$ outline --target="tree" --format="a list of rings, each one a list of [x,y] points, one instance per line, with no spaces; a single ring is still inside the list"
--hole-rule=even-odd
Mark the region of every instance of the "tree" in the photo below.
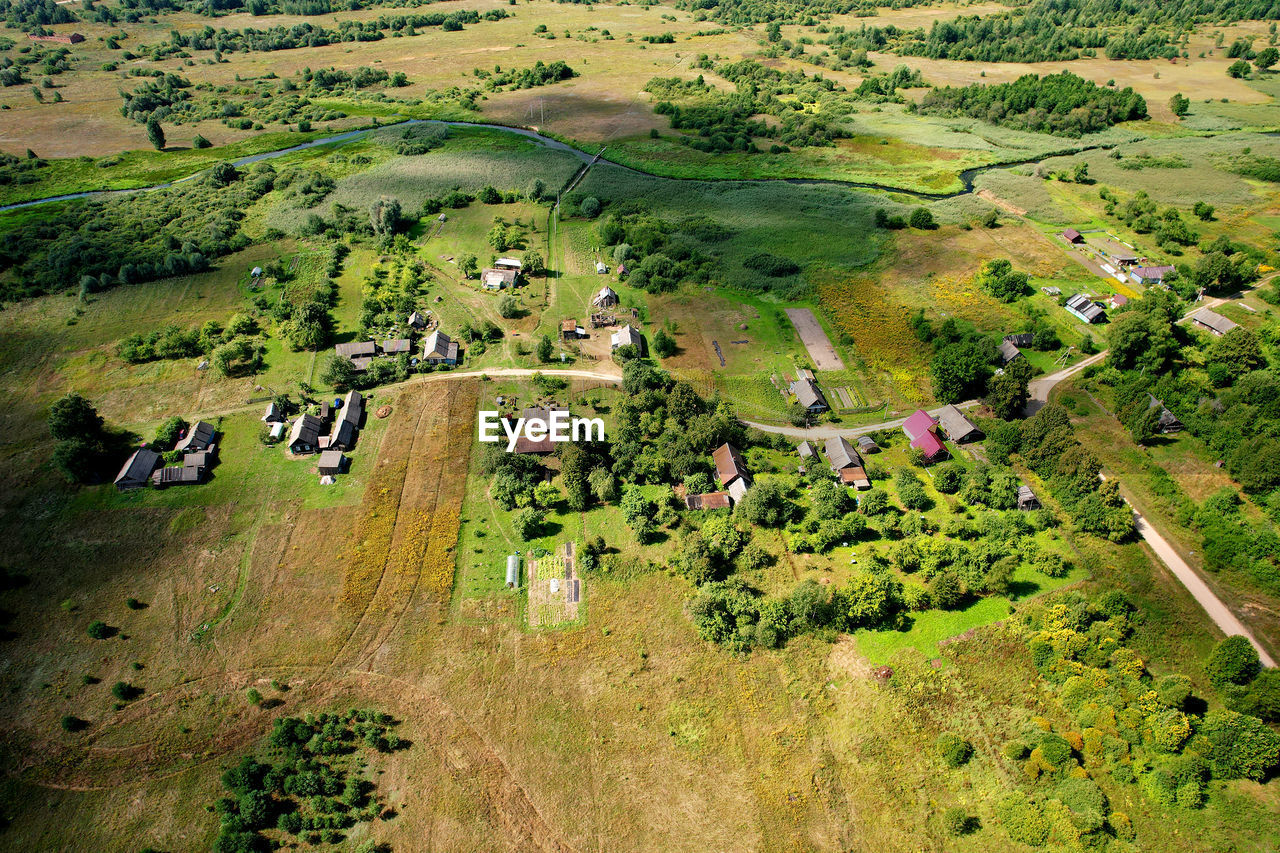
[[[994,376],[988,381],[987,394],[984,401],[997,417],[1006,420],[1014,419],[1024,410],[1029,399],[1029,383],[1033,369],[1025,358],[1016,358],[1006,366],[1001,374]]]
[[[602,503],[609,503],[617,499],[617,480],[607,468],[597,467],[590,472],[588,480],[592,494]]]
[[[1210,745],[1209,757],[1214,776],[1227,779],[1244,778],[1260,781],[1275,770],[1280,763],[1280,737],[1257,718],[1228,710],[1212,710],[1205,716],[1200,731]]]
[[[1179,92],[1172,96],[1169,101],[1169,107],[1175,116],[1182,117],[1188,115],[1190,107],[1190,99],[1186,97]]]
[[[495,223],[489,232],[487,238],[488,244],[497,252],[503,252],[508,248],[510,241],[510,236],[507,227],[501,223]]]
[[[836,519],[841,517],[850,510],[851,501],[847,489],[831,480],[822,479],[812,487],[811,502],[814,516],[819,519]]]
[[[760,479],[752,485],[734,509],[734,515],[749,524],[764,527],[780,527],[790,519],[795,511],[795,505],[787,498],[785,485],[774,479]]]
[[[212,167],[209,171],[208,176],[209,181],[213,186],[223,187],[228,185],[239,179],[240,175],[235,166],[229,162],[221,162]]]
[[[102,440],[104,429],[104,421],[93,406],[83,397],[77,393],[72,392],[65,395],[53,404],[50,410],[47,421],[50,433],[55,440],[61,441],[80,439],[95,441]]]
[[[561,460],[561,477],[567,494],[566,503],[571,510],[578,512],[585,511],[590,504],[592,495],[589,480],[588,466],[591,460],[589,455],[579,444],[571,442],[560,445],[559,455]]]
[[[1086,184],[1091,183],[1088,172],[1088,166],[1087,162],[1082,161],[1075,164],[1072,173],[1072,179],[1075,183],[1082,184]]]
[[[321,382],[341,392],[352,388],[356,377],[354,366],[348,358],[335,353],[330,356],[328,363],[321,375]]]
[[[530,248],[523,253],[521,261],[523,274],[531,276],[543,275],[546,271],[546,267],[545,262],[541,253]]]
[[[1140,369],[1156,376],[1169,365],[1177,351],[1177,344],[1169,321],[1153,312],[1145,312],[1138,310],[1127,310],[1119,313],[1111,323],[1109,333],[1110,351],[1107,357],[1108,364],[1121,370]]]
[[[308,350],[317,351],[327,345],[330,339],[331,319],[328,309],[322,302],[310,300],[295,309],[292,317],[285,327],[285,333],[292,348],[296,351]]]
[[[911,213],[908,219],[908,224],[913,228],[921,230],[931,230],[937,227],[933,215],[927,208],[921,207],[917,207]]]
[[[1029,292],[1028,277],[1026,273],[1014,271],[1009,260],[1001,258],[988,262],[976,276],[975,283],[1002,302],[1012,302]]]
[[[847,586],[838,591],[833,603],[842,618],[845,628],[852,631],[861,628],[874,628],[884,624],[900,604],[901,584],[892,573],[857,572],[850,580]]]
[[[464,254],[459,257],[458,262],[459,269],[465,278],[469,278],[477,274],[479,268],[476,256],[472,254]]]
[[[370,208],[370,224],[376,236],[389,236],[399,230],[402,219],[402,206],[398,199],[383,196],[373,203]]]
[[[163,422],[156,430],[154,445],[165,450],[171,450],[189,425],[181,416],[172,416]]]
[[[193,149],[206,149],[212,147],[212,143],[200,134],[196,134],[193,138]]]
[[[519,317],[521,313],[520,305],[515,298],[509,295],[503,295],[499,301],[498,311],[501,317],[505,319],[513,319]]]
[[[625,490],[620,506],[625,521],[635,534],[638,541],[645,542],[655,527],[654,516],[658,508],[643,493],[637,486]]]
[[[977,341],[971,340],[949,344],[938,348],[930,364],[934,395],[942,402],[955,403],[983,393],[990,370],[986,353]]]
[[[1229,684],[1244,685],[1253,680],[1261,670],[1259,654],[1246,637],[1235,635],[1222,640],[1212,651],[1206,664],[1206,673],[1214,687],[1222,687]]]
[[[1264,71],[1269,71],[1280,59],[1280,51],[1275,47],[1267,47],[1257,53],[1254,59],[1254,64],[1257,69]]]
[[[1214,217],[1215,207],[1203,201],[1197,201],[1193,207],[1193,214],[1203,221],[1212,221]]]
[[[973,755],[973,747],[968,741],[953,733],[947,732],[940,735],[936,741],[935,746],[939,756],[948,767],[957,768],[967,763]]]
[[[544,334],[540,339],[537,345],[537,356],[540,362],[546,363],[551,361],[554,348],[554,344],[552,340],[549,336]]]
[[[1222,364],[1230,370],[1233,378],[1266,366],[1266,359],[1257,336],[1254,332],[1244,327],[1237,326],[1213,342],[1206,353],[1207,359],[1212,363]]]
[[[532,507],[525,507],[516,513],[512,521],[513,530],[522,540],[527,541],[537,538],[541,531],[544,520],[544,516],[541,511]]]
[[[676,350],[676,342],[664,329],[660,328],[655,332],[652,342],[652,347],[656,355],[661,358],[667,358],[674,354]]]
[[[1243,59],[1239,59],[1230,65],[1226,70],[1227,75],[1233,78],[1241,79],[1249,77],[1252,70],[1250,63]]]
[[[86,483],[93,482],[98,474],[104,450],[101,442],[81,439],[69,439],[57,442],[51,460],[56,468],[61,471],[69,483]]]
[[[159,151],[163,151],[166,143],[164,132],[159,122],[153,117],[146,122],[146,128],[149,140],[155,149]]]
[[[580,203],[580,209],[581,215],[587,218],[592,219],[599,215],[601,208],[601,204],[597,197],[592,196],[588,196]]]

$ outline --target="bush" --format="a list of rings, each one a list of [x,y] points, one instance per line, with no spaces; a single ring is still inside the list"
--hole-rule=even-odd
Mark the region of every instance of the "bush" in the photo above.
[[[61,718],[60,724],[64,731],[75,733],[81,731],[88,727],[88,722],[82,719],[72,715],[66,715]]]
[[[582,200],[580,207],[581,215],[587,218],[594,218],[599,215],[601,208],[601,204],[597,197],[590,196]]]
[[[1046,733],[1042,739],[1039,746],[1041,754],[1047,762],[1055,767],[1060,767],[1072,757],[1072,748],[1068,741],[1060,735],[1053,733]]]
[[[113,633],[110,627],[105,623],[100,620],[95,620],[88,625],[87,633],[92,639],[101,640],[110,637]]]
[[[263,701],[263,695],[255,688],[249,688],[246,693],[247,701],[252,705],[259,706]]]
[[[118,681],[111,687],[111,694],[117,699],[123,702],[129,701],[137,697],[142,693],[141,689],[126,682],[122,681]]]
[[[1040,806],[1029,799],[1026,795],[1019,792],[1011,792],[996,802],[994,809],[996,816],[1012,840],[1037,847],[1043,845],[1048,838],[1052,826]]]
[[[972,745],[966,740],[952,733],[944,733],[938,737],[935,745],[939,755],[947,766],[957,768],[967,763],[973,755]]]
[[[963,808],[953,807],[946,810],[943,816],[943,826],[948,835],[955,837],[966,835],[974,829],[975,820],[969,816]]]
[[[913,228],[921,230],[931,230],[937,227],[932,213],[927,209],[923,207],[918,207],[913,210],[908,219],[908,224]]]
[[[1244,685],[1253,680],[1261,670],[1259,655],[1247,638],[1238,635],[1226,638],[1215,647],[1206,664],[1206,673],[1214,687],[1222,687],[1228,684]]]

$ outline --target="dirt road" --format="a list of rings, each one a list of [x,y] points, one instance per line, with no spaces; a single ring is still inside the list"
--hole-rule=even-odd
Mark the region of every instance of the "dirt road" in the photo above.
[[[843,370],[845,366],[832,345],[825,331],[811,310],[806,308],[789,308],[784,311],[797,331],[811,359],[815,370]]]
[[[1141,514],[1134,510],[1134,519],[1138,532],[1161,560],[1192,595],[1223,633],[1228,636],[1244,636],[1257,650],[1264,667],[1275,668],[1275,661],[1243,623],[1227,607],[1159,532],[1154,529]]]

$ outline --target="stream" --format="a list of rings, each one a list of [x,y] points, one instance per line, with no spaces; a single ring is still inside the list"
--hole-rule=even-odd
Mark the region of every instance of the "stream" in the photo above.
[[[737,179],[671,178],[614,162],[587,152],[529,129],[488,123],[423,119],[409,119],[397,123],[344,132],[300,144],[231,160],[232,165],[240,167],[321,146],[344,143],[379,130],[429,123],[441,124],[453,127],[489,129],[523,136],[551,149],[570,153],[587,164],[600,163],[657,179],[708,182],[730,181],[753,182],[781,180],[791,184],[832,186],[897,193],[928,201],[943,200],[973,193],[975,178],[983,172],[1034,163],[1050,157],[1114,147],[1116,143],[1101,144],[1042,154],[1034,157],[970,168],[959,172],[962,190],[946,193],[932,193],[873,183],[811,178],[749,178]],[[192,179],[207,171],[207,167],[186,177],[145,187],[116,190],[93,190],[54,196],[0,206],[0,213],[51,203],[80,199],[134,194],[168,188]]]

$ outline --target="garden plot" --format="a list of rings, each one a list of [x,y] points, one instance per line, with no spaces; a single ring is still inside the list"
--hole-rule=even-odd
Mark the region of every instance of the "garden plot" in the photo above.
[[[532,628],[552,627],[577,620],[583,591],[583,580],[577,575],[574,543],[568,542],[556,549],[556,553],[539,558],[532,558],[527,561],[528,585],[528,604],[526,614],[528,625]]]
[[[799,333],[801,340],[813,361],[814,370],[843,370],[845,366],[830,341],[826,333],[811,310],[806,308],[788,308],[785,312]]]

